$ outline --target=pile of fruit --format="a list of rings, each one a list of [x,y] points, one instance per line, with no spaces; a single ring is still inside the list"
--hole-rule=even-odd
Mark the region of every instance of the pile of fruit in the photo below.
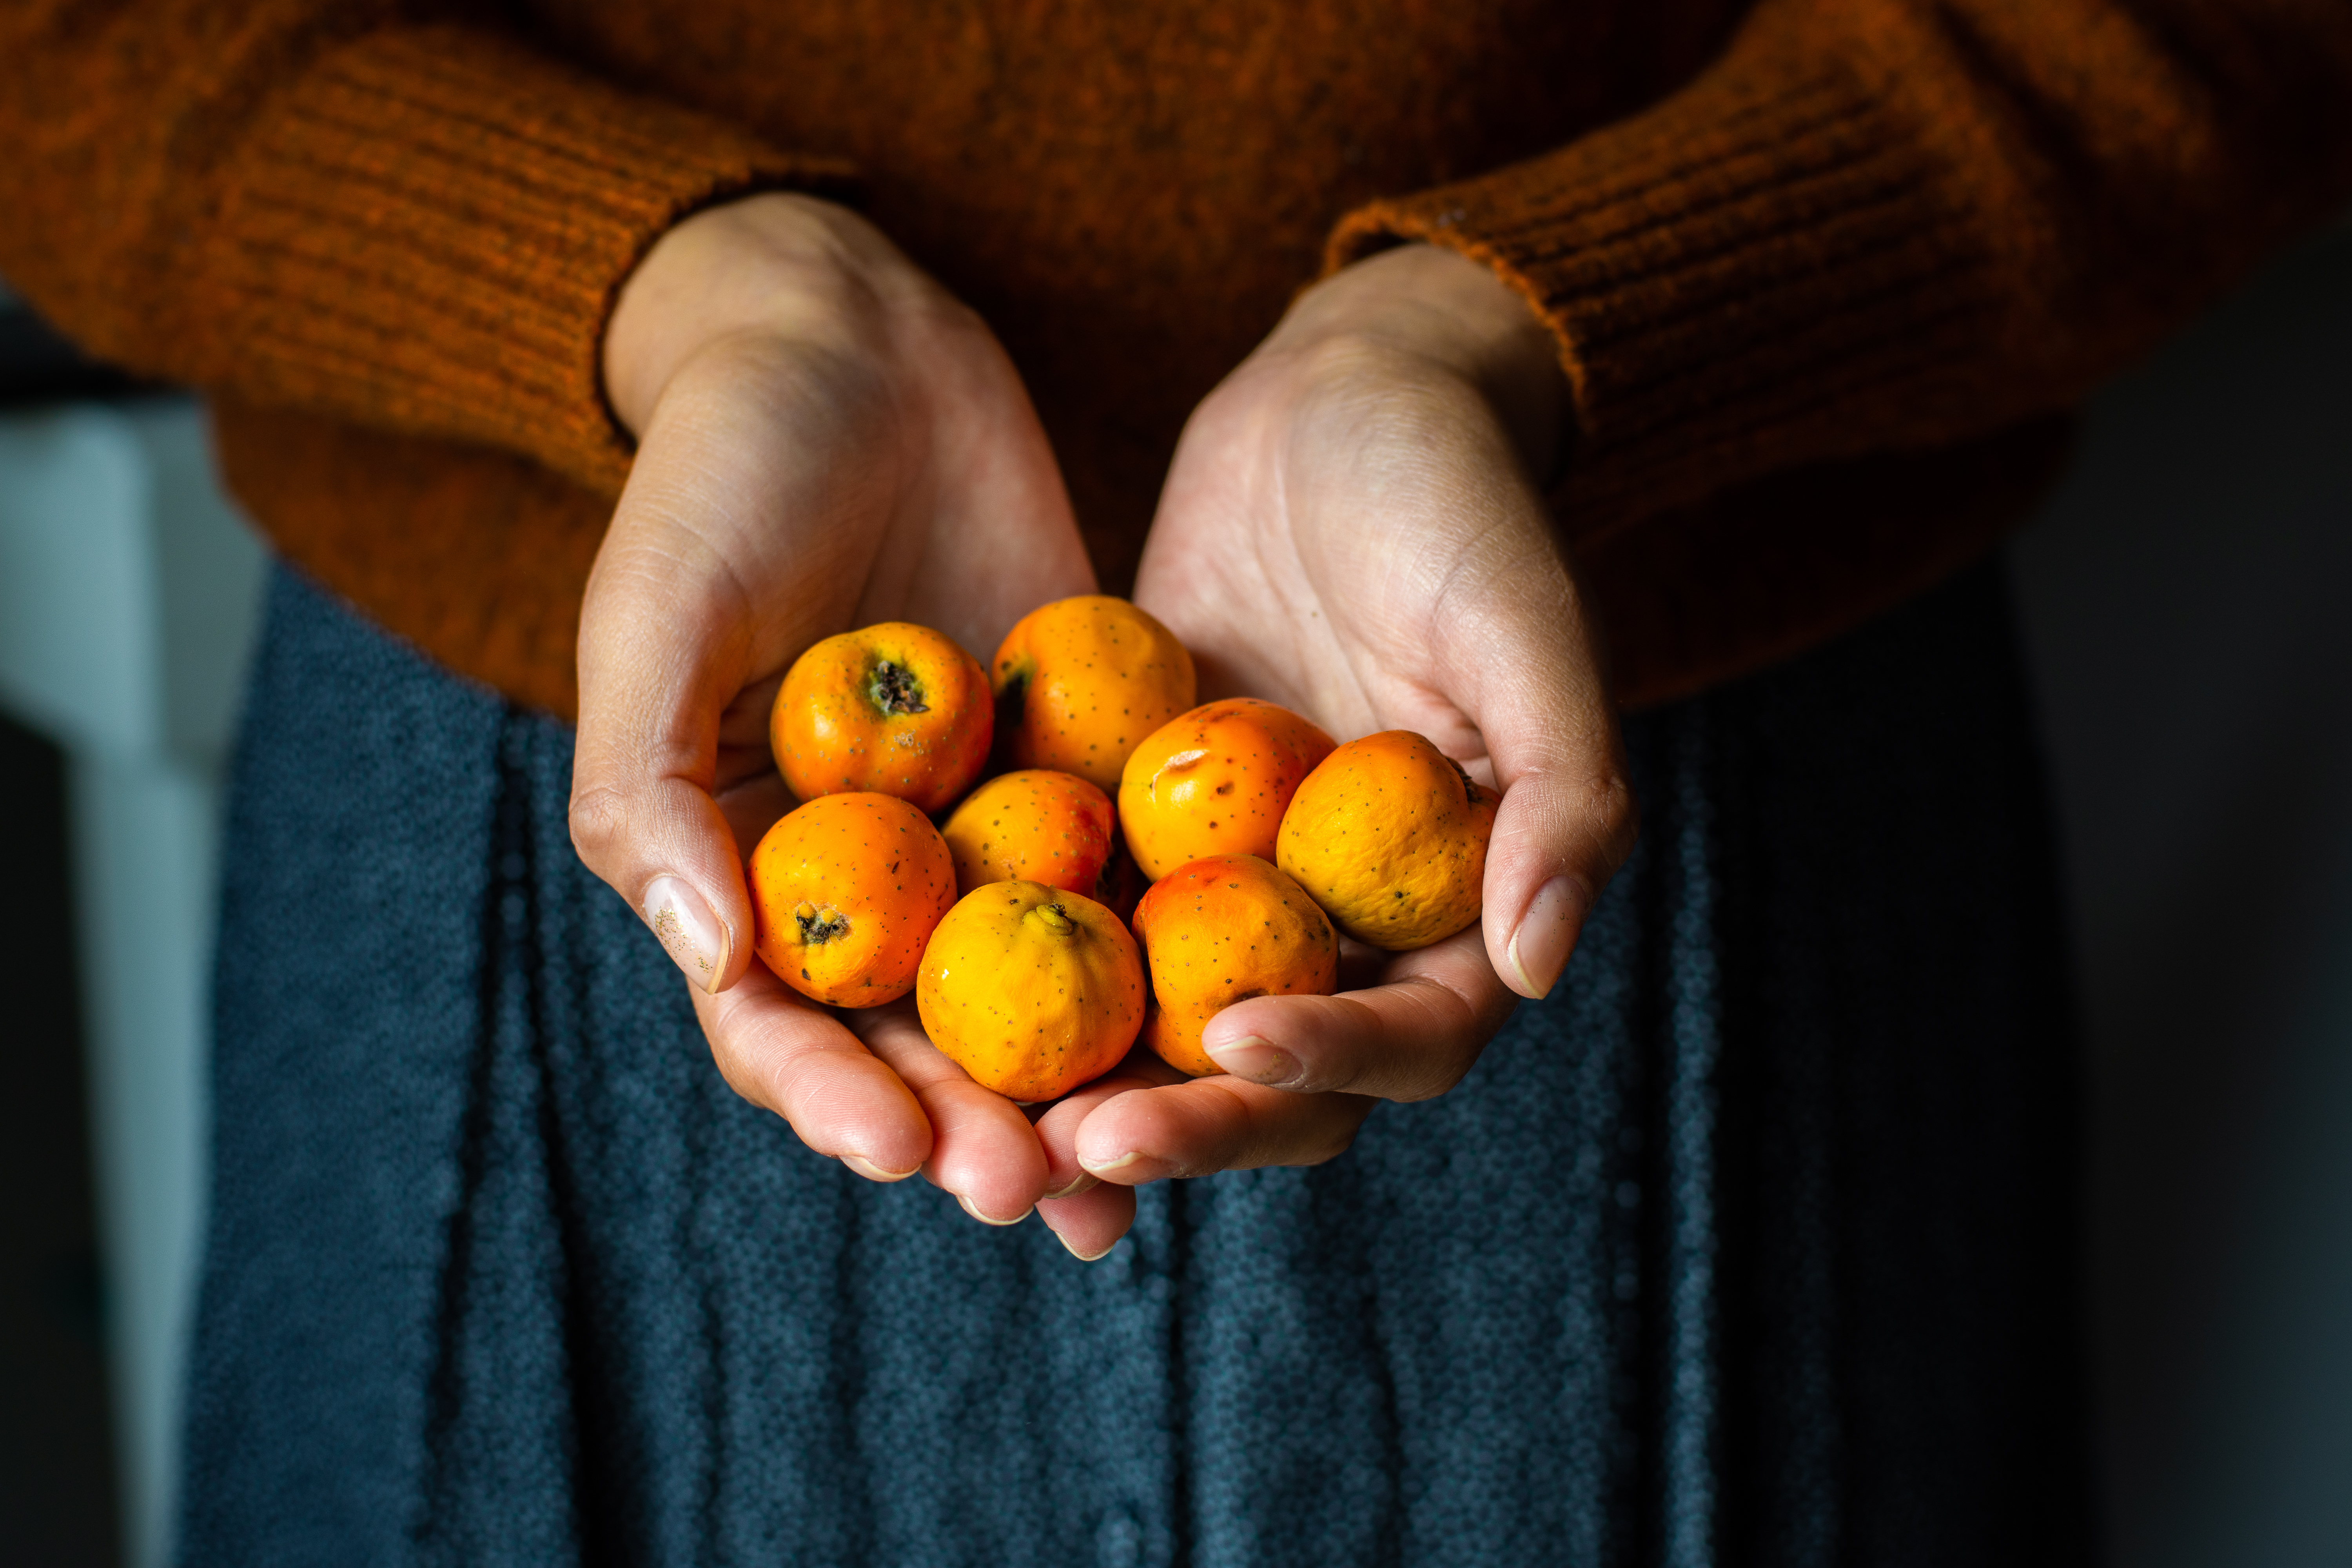
[[[1339,933],[1391,952],[1440,942],[1478,919],[1486,851],[1498,798],[1420,735],[1391,731],[1339,745],[1300,714],[1250,698],[1197,705],[1192,658],[1163,625],[1129,602],[1093,595],[1048,604],[1020,621],[998,650],[992,677],[948,637],[908,623],[882,624],[820,641],[789,670],[772,713],[771,740],[783,781],[803,803],[765,834],[750,860],[758,955],[782,980],[821,1004],[874,1006],[914,992],[927,1034],[978,1083],[1023,1102],[1050,1100],[1111,1069],[1140,1036],[1165,1061],[1195,1077],[1221,1071],[1202,1047],[1202,1026],[1225,1005],[1260,994],[1329,994],[1336,987]]]

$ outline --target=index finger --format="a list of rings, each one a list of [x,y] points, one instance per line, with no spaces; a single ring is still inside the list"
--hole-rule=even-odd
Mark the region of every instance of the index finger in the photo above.
[[[1531,513],[1493,535],[1493,546],[1465,561],[1432,620],[1441,630],[1435,653],[1446,688],[1477,728],[1502,793],[1484,866],[1482,924],[1494,973],[1520,995],[1539,1000],[1557,984],[1591,907],[1633,848],[1638,819],[1615,710],[1601,676],[1595,632],[1538,499],[1530,493],[1516,497]]]
[[[732,984],[750,961],[752,919],[738,842],[718,801],[722,745],[758,757],[763,727],[746,689],[824,631],[854,600],[874,531],[826,526],[848,505],[833,448],[856,444],[858,399],[803,366],[706,356],[675,376],[647,431],[586,586],[578,640],[580,698],[570,827],[583,862],[636,907],[690,979],[710,993]]]
[[[1223,1009],[1203,1028],[1202,1047],[1229,1075],[1250,1082],[1298,1092],[1333,1090],[1403,1101],[1431,1099],[1452,1089],[1475,1063],[1487,1040],[1501,1027],[1517,1000],[1488,963],[1486,938],[1475,925],[1428,948],[1396,955],[1382,968],[1380,984],[1329,996],[1291,995],[1256,997]]]
[[[893,1182],[912,1174],[931,1157],[933,1130],[913,1091],[835,1016],[811,1004],[754,961],[735,985],[719,994],[695,988],[695,1008],[722,1076],[741,1098],[785,1118],[803,1142],[818,1152],[839,1159],[872,1179]]]

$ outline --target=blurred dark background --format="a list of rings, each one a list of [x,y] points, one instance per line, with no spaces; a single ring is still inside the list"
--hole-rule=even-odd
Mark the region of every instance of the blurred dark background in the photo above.
[[[2111,1560],[2123,1568],[2299,1568],[2352,1564],[2352,229],[2341,226],[2304,243],[2094,403],[2073,475],[2008,552],[2042,707],[2081,959],[2093,1106],[2087,1203]],[[171,1384],[192,1224],[100,1226],[155,1192],[195,1213],[196,1154],[133,1168],[157,1135],[167,1153],[201,1110],[177,1046],[142,1108],[124,1110],[121,1069],[85,1064],[96,1016],[117,1035],[171,1029],[83,984],[75,949],[107,927],[83,902],[112,898],[93,822],[128,799],[76,781],[104,773],[104,742],[58,721],[57,700],[0,668],[0,868],[14,894],[0,910],[0,1009],[12,1086],[0,1105],[0,1559],[44,1565],[155,1562],[168,1496]],[[136,820],[202,838],[256,572],[250,544],[168,521],[206,485],[188,410],[88,365],[0,296],[0,574],[58,568],[56,542],[25,542],[75,483],[102,485],[109,449],[143,468],[131,496],[162,517],[149,557],[158,657],[227,671],[193,697],[163,681],[153,722],[181,803]],[[149,1003],[193,1016],[200,980]],[[208,895],[205,853],[183,848],[198,902]],[[204,921],[187,915],[176,939],[200,959]]]
[[[95,1565],[119,1562],[111,1433],[74,942],[73,890],[65,840],[67,808],[64,757],[58,747],[19,724],[0,717],[0,883],[12,890],[0,905],[0,1034],[6,1041],[7,1093],[0,1093],[0,1558],[26,1564]]]
[[[2078,464],[2043,514],[2010,549],[2042,708],[2074,900],[2094,1092],[2090,1214],[2114,1562],[2128,1568],[2301,1568],[2352,1564],[2352,227],[2341,224],[2296,248],[2094,403]]]

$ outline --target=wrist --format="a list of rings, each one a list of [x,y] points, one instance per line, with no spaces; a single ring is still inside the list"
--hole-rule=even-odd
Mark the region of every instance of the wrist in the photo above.
[[[836,204],[792,193],[766,193],[703,210],[677,224],[650,248],[621,287],[606,328],[601,365],[607,401],[626,428],[641,436],[661,397],[687,366],[711,351],[751,336],[769,334],[868,353],[882,346],[887,311],[898,298],[926,283],[919,273],[870,224]]]
[[[1572,433],[1572,396],[1551,329],[1523,298],[1492,269],[1460,254],[1421,243],[1382,251],[1336,272],[1302,296],[1269,342],[1269,349],[1293,349],[1338,341],[1353,341],[1468,384],[1490,405],[1537,480],[1548,483],[1563,458]]]

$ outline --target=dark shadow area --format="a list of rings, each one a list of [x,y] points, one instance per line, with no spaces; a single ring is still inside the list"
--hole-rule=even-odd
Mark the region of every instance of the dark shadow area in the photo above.
[[[156,389],[115,369],[89,359],[20,302],[0,296],[0,410],[50,401],[112,397]]]
[[[2290,1568],[2352,1560],[2352,232],[2339,226],[2292,252],[2093,404],[2077,468],[2013,554],[2048,728],[2076,915],[2094,1082],[2093,1234],[2116,1563],[2126,1568]]]
[[[95,1226],[68,847],[65,769],[56,747],[0,717],[0,882],[12,895],[0,902],[0,1038],[6,1041],[7,1091],[0,1094],[0,1560],[47,1568],[98,1568],[120,1562],[100,1259]]]

